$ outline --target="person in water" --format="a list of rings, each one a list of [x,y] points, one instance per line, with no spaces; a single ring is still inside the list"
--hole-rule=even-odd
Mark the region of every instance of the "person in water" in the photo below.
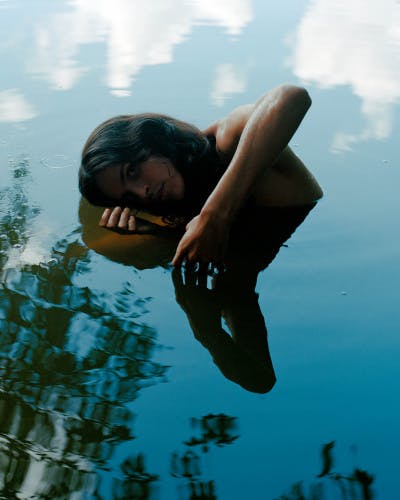
[[[303,88],[291,85],[282,85],[265,94],[254,104],[240,106],[202,132],[192,125],[164,115],[146,114],[119,116],[108,120],[97,127],[89,137],[83,149],[81,166],[79,172],[79,187],[82,194],[92,204],[113,208],[106,208],[100,220],[100,225],[112,230],[123,230],[134,233],[140,230],[131,208],[142,209],[164,216],[181,215],[189,219],[172,261],[174,267],[185,263],[189,266],[199,265],[200,270],[223,264],[231,229],[244,207],[293,207],[314,204],[322,195],[322,190],[313,176],[288,145],[311,104],[308,92]]]

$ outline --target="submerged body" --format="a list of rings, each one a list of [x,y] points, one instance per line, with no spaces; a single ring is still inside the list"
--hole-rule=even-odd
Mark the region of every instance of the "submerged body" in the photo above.
[[[204,155],[195,167],[200,173],[197,178],[211,176],[210,188],[204,190],[204,194],[186,227],[186,231],[178,245],[172,264],[178,266],[185,261],[191,264],[198,263],[203,266],[223,262],[231,227],[243,206],[249,203],[259,206],[274,206],[278,207],[299,206],[313,203],[322,196],[322,190],[310,172],[287,145],[300,124],[311,103],[308,93],[304,89],[284,84],[262,96],[255,104],[242,106],[236,109],[226,117],[213,124],[200,134],[213,144],[214,156]],[[99,224],[110,229],[123,229],[133,232],[137,229],[135,217],[130,213],[130,208],[137,206],[169,215],[168,210],[183,206],[189,206],[192,199],[197,197],[185,171],[173,155],[160,154],[159,148],[152,152],[150,147],[141,161],[124,161],[104,166],[93,175],[95,188],[115,209],[106,209]],[[207,163],[214,162],[218,166],[213,170],[207,169]],[[84,156],[91,144],[90,137],[84,151]]]

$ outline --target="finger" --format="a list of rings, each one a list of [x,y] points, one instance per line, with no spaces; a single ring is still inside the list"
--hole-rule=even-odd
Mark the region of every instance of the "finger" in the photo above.
[[[225,272],[226,268],[224,264],[220,261],[214,265],[214,267],[218,275],[223,274]]]
[[[201,263],[197,272],[197,285],[202,288],[207,288],[208,268],[208,264],[204,263]]]
[[[123,229],[127,229],[130,215],[130,209],[127,207],[123,209],[118,222],[118,228]]]
[[[128,221],[128,230],[131,231],[135,231],[136,229],[136,218],[132,215],[130,215]]]
[[[120,207],[115,207],[112,211],[108,221],[106,225],[106,227],[111,228],[118,226],[117,225],[122,212],[122,208]]]
[[[111,209],[107,208],[106,208],[103,213],[100,219],[99,224],[100,226],[104,227],[106,226],[109,219],[111,213]]]
[[[185,290],[182,273],[181,268],[174,268],[171,274],[173,282],[175,293],[175,298],[178,304],[184,309],[185,307]]]
[[[210,288],[211,290],[215,290],[217,287],[219,280],[219,276],[216,274],[214,274],[211,279]]]
[[[184,258],[184,253],[179,244],[176,251],[176,252],[172,260],[172,265],[175,267],[179,267],[182,265]]]
[[[197,271],[199,275],[203,275],[207,276],[210,264],[205,262],[200,262],[198,269],[198,271]]]
[[[187,258],[184,263],[184,267],[185,271],[189,272],[193,272],[192,273],[196,271],[198,267],[198,263],[195,261],[188,258]]]
[[[210,289],[213,290],[218,286],[223,278],[224,274],[225,274],[226,268],[222,263],[216,263],[214,262],[210,268],[209,275],[211,277],[210,284]]]
[[[174,286],[177,291],[183,287],[183,280],[182,273],[180,268],[174,268],[171,274]]]
[[[196,270],[195,264],[191,263],[189,265],[187,264],[186,263],[184,272],[185,280],[185,285],[188,286],[196,286],[196,275],[195,268]]]
[[[208,276],[213,276],[215,272],[215,264],[211,263],[213,262],[208,262],[205,266],[204,272],[207,273]]]

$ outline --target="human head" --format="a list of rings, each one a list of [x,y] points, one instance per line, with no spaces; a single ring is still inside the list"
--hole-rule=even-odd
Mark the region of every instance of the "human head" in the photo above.
[[[112,166],[119,166],[126,163],[135,164],[146,161],[151,156],[159,156],[168,158],[185,179],[192,165],[206,156],[210,149],[209,140],[195,127],[187,123],[165,115],[149,113],[145,114],[117,116],[102,123],[91,133],[82,151],[82,159],[79,174],[79,188],[82,195],[93,205],[109,206],[116,202],[107,198],[98,187],[96,181],[96,175],[105,168]]]

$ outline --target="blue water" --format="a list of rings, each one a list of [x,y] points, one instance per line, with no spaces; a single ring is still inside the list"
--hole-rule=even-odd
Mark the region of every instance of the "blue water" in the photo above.
[[[8,0],[0,1],[0,228],[1,307],[0,312],[0,491],[3,498],[147,498],[290,499],[304,498],[398,498],[399,400],[399,315],[397,303],[399,277],[399,194],[400,4],[394,0],[360,2],[285,1],[273,6],[257,0],[222,2],[170,0],[161,3],[73,1],[31,3]],[[169,264],[173,243],[107,237],[94,225],[99,212],[86,207],[80,220],[77,175],[81,148],[91,128],[112,115],[145,111],[164,112],[204,127],[242,103],[254,102],[262,93],[284,81],[307,86],[314,103],[291,144],[322,185],[325,195],[258,279],[256,290],[268,333],[268,344],[277,381],[271,391],[259,395],[224,377],[207,349],[195,338],[184,311],[177,302]],[[324,445],[334,442],[324,456],[320,453]]]

